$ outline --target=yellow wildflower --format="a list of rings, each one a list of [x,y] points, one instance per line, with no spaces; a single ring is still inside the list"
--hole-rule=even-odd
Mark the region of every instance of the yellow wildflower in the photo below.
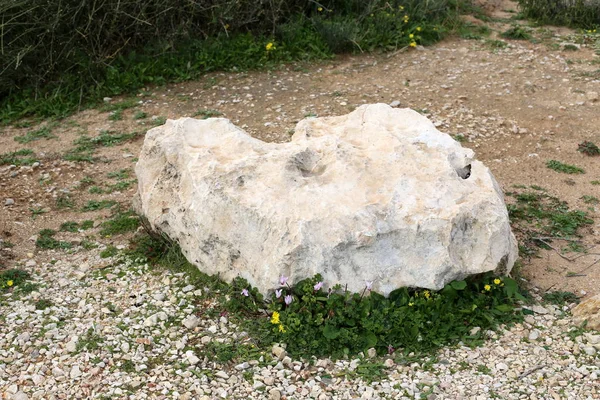
[[[279,332],[281,333],[285,333],[286,331],[283,325],[284,324],[279,324]]]
[[[270,42],[265,46],[267,51],[270,51],[274,49],[275,47],[273,43],[271,42]]]
[[[412,39],[414,38],[414,35],[413,34],[409,34],[409,38]]]
[[[415,304],[413,302],[409,302],[408,305],[410,307],[411,307]]]
[[[416,29],[419,33],[421,31],[421,27],[416,27]]]
[[[486,291],[490,291],[491,290],[491,286],[488,284],[487,283],[484,287],[484,288]]]
[[[322,12],[323,10],[323,8],[321,7],[319,7],[317,8],[318,12]]]
[[[280,314],[276,311],[272,313],[271,323],[274,324],[280,324]]]
[[[501,282],[501,280],[497,278],[493,280],[494,284],[499,285]]]
[[[409,20],[409,17],[410,16],[406,15],[404,17],[404,21],[406,24]]]
[[[14,284],[13,280],[8,280],[6,283],[8,287],[14,286],[12,285]]]
[[[410,47],[416,47],[417,45],[417,43],[413,41],[413,42],[410,43]]]
[[[230,26],[229,24],[225,24],[224,28],[226,29],[224,30],[228,30]]]
[[[427,290],[426,289],[423,293],[424,297],[427,299],[429,299],[431,296],[429,291]],[[412,47],[412,42],[411,45]]]
[[[399,10],[402,10],[400,11],[404,10],[404,7],[400,5],[399,8]]]

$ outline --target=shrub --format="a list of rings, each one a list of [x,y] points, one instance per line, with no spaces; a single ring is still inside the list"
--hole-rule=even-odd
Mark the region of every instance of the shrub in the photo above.
[[[458,19],[453,17],[462,0],[432,0],[425,2],[414,0],[324,0],[317,3],[311,0],[278,0],[276,7],[270,0],[206,0],[194,2],[107,0],[99,3],[70,0],[55,2],[44,0],[20,0],[0,3],[0,13],[3,17],[3,28],[0,32],[3,50],[0,54],[0,99],[0,121],[10,121],[26,115],[61,116],[75,109],[98,102],[102,97],[133,91],[145,85],[193,79],[206,72],[217,70],[259,68],[293,60],[330,57],[332,52],[398,48],[412,44],[426,44],[440,39],[447,26],[452,26]],[[113,110],[113,119],[119,117],[119,110]]]
[[[519,4],[525,17],[535,19],[542,23],[564,25],[589,29],[593,28],[600,25],[600,2],[591,0],[519,0]]]

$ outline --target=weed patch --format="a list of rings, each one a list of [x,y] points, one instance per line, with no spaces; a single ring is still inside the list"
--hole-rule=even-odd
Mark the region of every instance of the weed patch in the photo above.
[[[591,156],[596,156],[600,155],[600,149],[595,143],[588,141],[584,141],[578,145],[578,151],[586,155]]]
[[[112,200],[99,200],[101,201],[94,200],[90,200],[82,207],[82,211],[86,212],[89,211],[95,211],[103,209],[110,208],[117,204],[117,202]]]
[[[35,154],[32,150],[28,149],[23,149],[18,151],[0,154],[0,165],[14,165],[19,166],[26,165],[30,165],[37,161],[36,157],[31,157]]]
[[[556,160],[550,160],[546,162],[546,166],[554,171],[569,174],[582,174],[586,172],[582,168],[572,165],[563,163]]]
[[[505,31],[500,34],[503,38],[515,40],[530,40],[532,37],[530,33],[523,27],[519,25],[513,25],[512,27]]]
[[[488,274],[449,284],[441,291],[402,288],[392,292],[387,299],[366,287],[361,293],[350,293],[340,285],[325,290],[318,275],[300,282],[292,287],[287,286],[283,276],[281,287],[266,301],[258,291],[240,277],[229,284],[203,274],[186,260],[177,246],[163,239],[147,235],[135,237],[127,254],[133,258],[150,259],[153,265],[163,266],[177,272],[186,272],[190,283],[204,288],[203,293],[223,309],[206,309],[204,313],[218,315],[225,311],[245,330],[249,332],[257,348],[239,343],[209,343],[200,354],[220,362],[228,362],[244,357],[247,352],[265,351],[274,343],[286,343],[288,352],[294,356],[331,356],[335,358],[354,355],[369,348],[375,348],[379,354],[390,354],[396,351],[411,352],[427,352],[458,341],[472,345],[484,342],[483,333],[471,335],[471,327],[478,326],[484,332],[500,324],[521,320],[521,313],[514,310],[518,301],[525,300],[513,279],[506,277],[494,277]],[[378,377],[381,370],[377,363],[365,362],[357,373],[367,379]]]
[[[543,295],[543,300],[549,303],[561,306],[572,303],[579,303],[579,297],[572,292],[558,291],[554,291],[552,292],[548,292]]]
[[[27,132],[24,136],[15,136],[14,140],[22,144],[28,143],[39,140],[44,139],[53,139],[57,137],[51,133],[53,128],[56,124],[50,124],[46,126],[39,129]]]
[[[567,1],[545,0],[519,0],[520,7],[525,17],[532,19],[544,24],[561,25],[590,29],[600,25],[600,3],[593,1]]]
[[[507,205],[509,215],[513,229],[520,238],[520,251],[523,256],[536,256],[538,248],[548,248],[547,244],[559,239],[577,237],[578,229],[586,225],[592,224],[593,220],[588,217],[586,212],[578,210],[570,210],[566,203],[541,191],[533,192],[506,192],[506,195],[515,200]]]
[[[121,213],[119,212],[109,220],[103,223],[100,232],[101,236],[107,236],[112,235],[121,234],[134,231],[139,227],[140,223],[139,217],[135,213],[131,212],[127,212]]]
[[[94,223],[92,220],[85,220],[80,224],[76,222],[72,221],[68,221],[61,224],[60,229],[60,231],[69,232],[77,232],[81,230],[86,230],[92,228]]]
[[[71,243],[54,239],[55,231],[51,229],[44,229],[39,232],[38,237],[36,241],[36,247],[43,249],[69,249],[72,247]]]
[[[203,120],[204,119],[222,116],[223,115],[221,112],[213,110],[207,109],[201,109],[203,110],[199,110],[193,114],[193,117],[196,117],[201,116]]]
[[[26,283],[26,281],[32,279],[29,273],[23,270],[19,269],[8,269],[10,270],[0,271],[0,291],[8,290]]]

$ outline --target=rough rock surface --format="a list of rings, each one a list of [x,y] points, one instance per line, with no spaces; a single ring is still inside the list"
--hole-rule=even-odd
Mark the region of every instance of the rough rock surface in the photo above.
[[[578,324],[582,323],[583,321],[587,321],[586,328],[600,331],[600,295],[596,295],[585,300],[573,308],[572,312],[574,317],[574,321]]]
[[[280,275],[290,276],[290,283],[320,273],[328,285],[343,283],[352,291],[361,291],[367,282],[373,282],[373,289],[386,295],[395,288],[409,286],[439,289],[449,282],[472,274],[495,270],[500,274],[509,271],[517,255],[516,242],[511,232],[502,193],[488,168],[473,158],[473,152],[437,130],[428,119],[409,109],[395,109],[383,104],[364,105],[345,116],[303,120],[297,126],[291,142],[281,144],[267,143],[251,137],[226,119],[197,120],[188,118],[168,122],[148,132],[136,170],[138,178],[137,211],[146,216],[152,227],[178,241],[187,258],[209,274],[219,273],[225,281],[241,275],[264,293],[277,286]]]

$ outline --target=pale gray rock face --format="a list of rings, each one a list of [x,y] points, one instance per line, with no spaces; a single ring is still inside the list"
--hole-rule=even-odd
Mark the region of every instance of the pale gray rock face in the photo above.
[[[134,202],[136,210],[147,218],[152,228],[164,233],[179,243],[186,257],[203,271],[229,281],[238,276],[245,278],[263,293],[278,287],[281,274],[290,277],[290,284],[320,272],[327,287],[340,282],[352,291],[362,291],[370,281],[374,290],[386,295],[396,288],[406,286],[439,289],[451,281],[491,270],[503,275],[511,270],[517,255],[517,245],[511,230],[501,190],[487,167],[475,159],[472,151],[462,147],[448,135],[438,131],[428,119],[409,109],[396,109],[384,104],[363,105],[346,116],[323,118],[309,118],[299,122],[290,143],[267,143],[253,138],[226,119],[197,120],[189,118],[170,120],[164,125],[148,131],[136,169],[139,189]]]

